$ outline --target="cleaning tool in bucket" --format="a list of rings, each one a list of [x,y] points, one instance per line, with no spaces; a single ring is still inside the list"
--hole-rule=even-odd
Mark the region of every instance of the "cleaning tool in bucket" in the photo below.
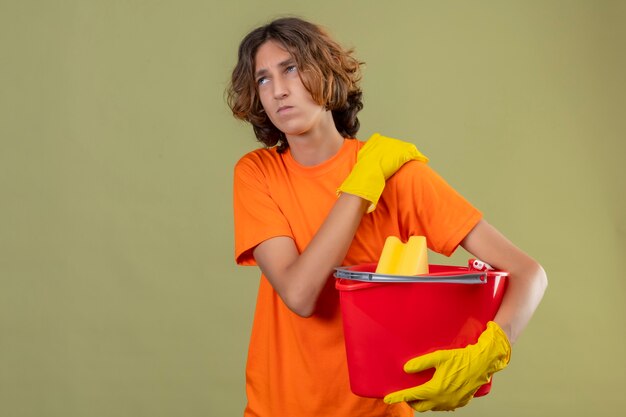
[[[394,392],[419,386],[432,378],[435,369],[428,369],[414,373],[404,372],[404,364],[416,357],[440,350],[459,349],[476,343],[478,339],[497,312],[505,289],[507,272],[493,270],[476,270],[471,267],[436,265],[429,265],[429,273],[420,275],[401,275],[376,273],[377,263],[336,268],[336,287],[339,291],[351,389],[358,396],[382,398]],[[489,381],[473,395],[478,396],[487,394],[491,386]]]
[[[376,269],[376,273],[384,274],[407,275],[415,275],[428,274],[428,264],[426,240],[425,236],[411,236],[406,244],[402,243],[400,239],[394,236],[389,236],[386,240]]]

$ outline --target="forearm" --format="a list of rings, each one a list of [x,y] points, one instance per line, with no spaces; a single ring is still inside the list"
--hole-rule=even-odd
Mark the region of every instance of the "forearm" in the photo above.
[[[300,301],[303,315],[310,315],[313,311],[317,298],[327,279],[336,266],[340,265],[345,257],[360,223],[362,217],[370,202],[349,194],[342,194],[339,198],[322,225],[312,240],[302,253],[285,271],[292,279],[290,290],[292,298]]]
[[[319,295],[333,269],[341,263],[345,257],[369,202],[359,197],[344,192],[339,197],[323,223],[309,244],[301,254],[298,253],[292,240],[288,238],[275,238],[261,244],[254,250],[254,255],[257,262],[266,276],[288,307],[297,314],[306,317],[312,314]]]
[[[515,342],[528,323],[541,300],[547,286],[547,279],[545,271],[537,262],[517,247],[492,226],[482,219],[462,242],[462,246],[469,252],[498,269],[508,271],[509,275],[507,289],[501,305],[494,319],[506,333],[511,343]]]
[[[506,292],[501,305],[494,319],[506,333],[512,345],[515,342],[527,325],[538,306],[542,298],[547,286],[547,279],[546,274],[542,267],[536,263],[531,263],[526,268],[522,268],[518,271],[510,271]]]

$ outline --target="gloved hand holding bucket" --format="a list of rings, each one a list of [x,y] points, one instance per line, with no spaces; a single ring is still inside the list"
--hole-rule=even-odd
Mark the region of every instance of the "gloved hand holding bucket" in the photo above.
[[[510,356],[510,345],[506,336],[497,324],[491,321],[497,312],[505,290],[507,273],[485,268],[476,270],[471,260],[469,268],[452,266],[432,265],[424,271],[426,245],[407,245],[404,252],[398,246],[397,239],[388,239],[379,263],[336,269],[336,286],[340,292],[350,376],[351,389],[357,395],[382,398],[388,403],[407,401],[416,411],[437,410],[452,410],[468,403],[473,397],[487,394],[490,390],[492,374],[507,366]],[[413,265],[406,259],[414,259]]]

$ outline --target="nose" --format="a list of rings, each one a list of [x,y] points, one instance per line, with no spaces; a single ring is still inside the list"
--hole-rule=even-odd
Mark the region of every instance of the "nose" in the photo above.
[[[273,85],[274,91],[273,91],[275,99],[282,99],[288,96],[289,95],[289,91],[288,87],[287,82],[279,77],[276,77],[273,81]]]

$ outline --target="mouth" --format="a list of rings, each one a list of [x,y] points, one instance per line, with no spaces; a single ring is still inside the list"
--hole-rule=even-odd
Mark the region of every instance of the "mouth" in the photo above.
[[[281,113],[285,111],[293,108],[293,106],[282,106],[277,109],[277,113]]]

